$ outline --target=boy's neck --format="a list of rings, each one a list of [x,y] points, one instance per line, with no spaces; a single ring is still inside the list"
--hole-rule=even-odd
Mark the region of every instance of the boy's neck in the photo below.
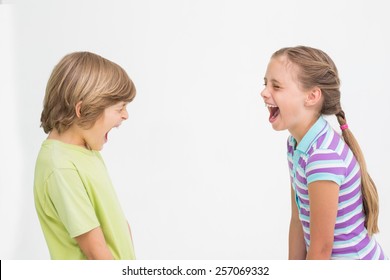
[[[80,146],[84,148],[88,148],[85,141],[84,140],[81,132],[79,128],[72,126],[69,129],[64,132],[60,133],[59,133],[57,129],[53,129],[49,134],[47,138],[48,139],[57,140],[67,144],[70,144]]]

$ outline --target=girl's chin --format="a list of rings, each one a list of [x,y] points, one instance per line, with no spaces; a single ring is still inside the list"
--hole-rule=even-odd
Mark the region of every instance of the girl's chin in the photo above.
[[[272,124],[272,128],[276,131],[281,131],[286,130],[286,128],[282,126],[277,124],[278,123],[273,122]]]

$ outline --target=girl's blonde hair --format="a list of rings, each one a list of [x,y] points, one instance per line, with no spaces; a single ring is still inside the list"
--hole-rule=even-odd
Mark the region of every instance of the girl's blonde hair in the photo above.
[[[47,134],[55,128],[60,133],[66,131],[71,125],[76,124],[85,129],[91,128],[107,107],[122,101],[127,103],[132,101],[136,94],[136,90],[132,81],[124,70],[118,65],[98,55],[88,52],[75,52],[67,55],[55,66],[48,81],[41,116],[41,126]],[[80,117],[77,119],[76,110],[76,106],[81,100]]]
[[[272,57],[286,56],[288,60],[298,67],[297,78],[301,87],[307,90],[317,86],[322,90],[323,100],[321,114],[328,115],[336,115],[338,121],[341,126],[348,124],[340,103],[340,82],[337,69],[331,58],[324,52],[318,49],[304,46],[296,46],[298,47],[283,48],[275,52]],[[378,226],[379,202],[377,190],[375,185],[368,173],[365,160],[363,154],[357,141],[349,128],[342,129],[342,135],[345,141],[352,151],[360,166],[361,172],[361,182],[363,198],[363,204],[365,215],[365,225],[368,231],[369,235],[375,234],[379,231]]]

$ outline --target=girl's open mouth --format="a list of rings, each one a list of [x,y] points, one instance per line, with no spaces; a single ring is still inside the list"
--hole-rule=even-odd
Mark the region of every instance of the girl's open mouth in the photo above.
[[[269,120],[271,123],[275,121],[280,112],[279,107],[275,105],[267,104],[265,105],[267,106],[270,113]]]

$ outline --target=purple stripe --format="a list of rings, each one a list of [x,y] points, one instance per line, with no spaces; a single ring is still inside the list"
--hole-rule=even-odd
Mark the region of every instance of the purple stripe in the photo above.
[[[303,227],[308,228],[310,228],[310,223],[306,221],[301,221],[301,222],[303,226]]]
[[[317,148],[321,147],[321,145],[322,145],[327,133],[324,133],[323,135],[318,138],[317,143]]]
[[[308,160],[308,164],[310,164],[317,161],[335,160],[341,160],[340,156],[335,152],[331,153],[321,154],[315,154],[310,156]]]
[[[380,260],[384,260],[385,258],[384,253],[381,247],[378,245],[380,250],[380,254],[379,258]]]
[[[340,136],[336,133],[334,133],[333,136],[333,138],[328,148],[332,150],[335,150],[336,149],[338,145],[340,140]]]
[[[340,217],[346,214],[351,212],[357,208],[357,207],[362,205],[362,200],[361,198],[357,200],[357,201],[350,205],[342,209],[339,209],[337,213],[337,217]]]
[[[337,211],[337,217],[340,217],[344,215],[349,213],[361,205],[361,203],[357,202],[343,209]],[[353,224],[363,216],[363,213],[361,212],[352,217],[347,221],[337,224],[335,225],[343,225],[349,221],[352,221],[351,225],[352,224]],[[310,217],[310,211],[308,211],[304,208],[300,208],[300,213],[306,216]],[[344,225],[346,226],[341,226],[335,228],[340,228],[345,227],[350,225]]]
[[[298,161],[298,165],[302,168],[305,169],[306,165],[305,159],[304,161],[302,157],[300,157]]]
[[[349,187],[354,184],[357,180],[360,180],[360,172],[357,172],[352,179],[344,184],[340,187],[340,190],[343,190]]]
[[[346,159],[349,151],[349,148],[345,143],[341,154],[340,157],[344,160]]]
[[[296,174],[296,179],[302,184],[306,186],[307,185],[307,181],[305,177],[302,177],[297,171]]]
[[[354,246],[352,246],[341,248],[333,248],[332,253],[337,254],[345,254],[353,252],[358,252],[369,244],[370,240],[368,236],[366,236],[361,242]]]
[[[370,252],[371,253],[369,253],[362,259],[365,260],[371,260],[375,254],[378,248],[377,242],[374,247]]]
[[[363,249],[368,245],[370,241],[370,238],[367,234],[366,237],[359,243],[355,246],[355,247],[357,251],[361,251]]]
[[[358,163],[357,162],[355,158],[353,156],[353,158],[350,163],[348,167],[347,168],[348,173],[351,173]],[[360,173],[360,167],[358,172]]]
[[[365,231],[364,222],[364,221],[359,225],[351,232],[347,234],[341,234],[334,237],[334,240],[337,241],[344,241],[349,240],[357,236],[362,232]]]
[[[360,186],[357,186],[352,192],[341,196],[339,196],[339,203],[344,202],[349,200],[359,193],[360,191]]]
[[[299,196],[298,196],[300,203],[304,205],[309,205],[309,200],[303,198]]]
[[[326,135],[329,131],[329,125],[326,121],[324,127],[322,127],[322,128],[316,135],[312,140],[313,141],[309,144],[308,149],[313,146],[314,143],[318,141],[318,138],[322,135]],[[307,151],[306,152],[307,154]]]
[[[306,216],[310,216],[310,212],[303,208],[299,209],[301,210],[300,213]]]
[[[352,246],[348,246],[350,247],[337,248],[333,248],[332,251],[332,255],[336,255],[341,254],[339,255],[345,254],[352,253],[350,252],[355,252],[354,247]]]
[[[340,223],[338,223],[335,225],[335,229],[342,229],[355,224],[360,218],[364,217],[364,214],[360,212],[361,213],[359,213],[352,217],[348,220],[344,222]],[[364,226],[364,221],[362,223]]]
[[[303,196],[307,196],[308,195],[308,191],[299,187],[296,185],[295,188],[296,186],[296,191],[299,197]]]

